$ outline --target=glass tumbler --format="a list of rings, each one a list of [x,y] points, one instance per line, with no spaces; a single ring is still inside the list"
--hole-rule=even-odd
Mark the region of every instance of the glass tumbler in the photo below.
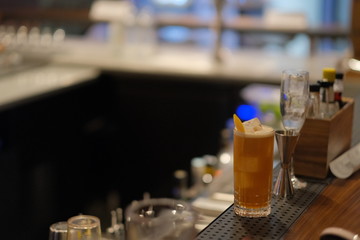
[[[67,222],[65,221],[60,221],[62,222],[58,222],[51,225],[49,229],[49,240],[66,240],[67,238]]]
[[[101,240],[101,232],[100,221],[97,217],[88,215],[80,215],[72,217],[67,221],[68,227],[67,240]]]
[[[272,183],[274,140],[274,129],[270,127],[263,125],[263,129],[261,132],[253,133],[246,133],[238,131],[234,128],[234,154],[233,158],[234,182],[234,210],[235,214],[244,217],[265,217],[269,215],[271,211]]]
[[[166,198],[153,198],[134,202],[128,206],[125,213],[126,219],[126,240],[183,240],[194,239],[197,233],[195,227],[195,223],[197,219],[197,215],[195,211],[193,211],[190,204],[184,201]]]

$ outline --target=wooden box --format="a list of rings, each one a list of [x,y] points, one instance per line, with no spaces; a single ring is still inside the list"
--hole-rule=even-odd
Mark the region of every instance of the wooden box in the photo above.
[[[329,119],[317,119],[307,118],[301,131],[297,146],[296,146],[294,154],[294,170],[296,175],[311,177],[319,179],[323,179],[327,177],[329,172],[329,163],[346,151],[351,147],[352,132],[354,108],[354,100],[350,98],[344,98],[345,104],[342,109]]]

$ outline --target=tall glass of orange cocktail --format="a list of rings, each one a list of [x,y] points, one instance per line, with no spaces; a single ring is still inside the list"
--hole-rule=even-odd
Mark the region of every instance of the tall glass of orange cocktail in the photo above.
[[[274,137],[274,129],[260,124],[260,123],[256,118],[255,124],[250,120],[247,128],[247,122],[243,122],[242,130],[235,127],[234,134],[234,211],[237,215],[245,217],[264,217],[269,215],[271,210],[272,183],[273,161]]]

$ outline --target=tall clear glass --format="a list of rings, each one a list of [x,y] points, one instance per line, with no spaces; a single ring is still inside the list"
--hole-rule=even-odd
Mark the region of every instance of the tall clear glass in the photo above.
[[[235,214],[244,217],[267,217],[271,212],[272,179],[273,165],[274,136],[274,132],[273,128],[263,125],[263,130],[256,133],[243,133],[234,128],[234,161],[233,165],[234,173],[234,210]]]
[[[287,69],[282,72],[281,80],[280,99],[280,109],[282,117],[282,123],[287,135],[298,136],[306,118],[306,114],[308,105],[310,92],[309,91],[309,72],[304,70],[299,70]],[[291,161],[291,181],[293,182],[294,188],[301,188],[306,187],[306,183],[301,181],[295,177],[293,166],[293,158]]]

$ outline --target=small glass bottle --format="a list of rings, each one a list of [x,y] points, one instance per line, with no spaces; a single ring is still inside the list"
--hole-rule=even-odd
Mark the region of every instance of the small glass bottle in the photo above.
[[[334,84],[336,76],[336,72],[334,68],[324,68],[323,71],[323,82],[328,82],[328,87],[327,92],[328,90],[327,101],[327,118],[331,118],[339,109],[339,105],[338,104],[335,100],[334,89]]]
[[[319,113],[320,118],[330,118],[329,105],[329,88],[330,84],[328,81],[320,80],[322,81],[318,81],[318,82],[320,86],[320,108],[319,107],[320,115]]]
[[[343,73],[336,73],[336,76],[334,84],[334,99],[338,104],[340,109],[341,108],[343,107],[342,97],[342,93],[344,88],[343,83]]]
[[[319,118],[320,116],[320,86],[317,82],[316,84],[311,84],[309,90],[310,88],[310,94],[309,105],[307,113],[307,117],[312,118]]]
[[[324,68],[323,71],[323,81],[326,81],[330,83],[329,86],[329,103],[334,102],[334,98],[333,85],[335,81],[336,75],[336,70],[333,68]]]

